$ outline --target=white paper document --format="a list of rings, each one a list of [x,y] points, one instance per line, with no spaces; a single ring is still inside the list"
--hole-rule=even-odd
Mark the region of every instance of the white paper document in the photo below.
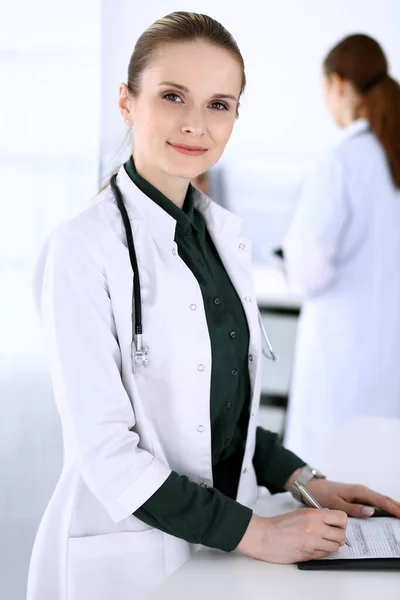
[[[388,517],[380,517],[378,518],[370,518],[365,520],[361,519],[349,518],[346,535],[351,547],[346,545],[340,548],[338,552],[334,553],[327,557],[329,559],[337,559],[400,558],[400,519]]]

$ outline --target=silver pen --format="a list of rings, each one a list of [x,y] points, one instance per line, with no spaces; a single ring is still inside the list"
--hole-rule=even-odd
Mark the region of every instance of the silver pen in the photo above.
[[[295,480],[293,484],[296,489],[298,490],[302,497],[306,499],[311,506],[311,507],[315,508],[319,510],[322,510],[323,508],[318,502],[303,485],[296,480]],[[345,541],[345,543],[348,547],[352,547],[346,536]]]

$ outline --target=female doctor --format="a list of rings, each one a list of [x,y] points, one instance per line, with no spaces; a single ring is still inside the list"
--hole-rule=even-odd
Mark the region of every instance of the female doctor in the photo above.
[[[218,161],[231,134],[245,83],[243,60],[235,41],[221,25],[205,15],[177,12],[155,22],[138,39],[129,64],[127,84],[120,85],[119,107],[124,120],[133,131],[133,155],[83,213],[60,227],[50,236],[39,261],[35,281],[36,296],[47,345],[57,405],[62,423],[65,452],[64,468],[38,531],[31,562],[28,591],[28,600],[136,600],[178,568],[200,544],[228,551],[236,550],[265,561],[289,563],[326,555],[343,545],[347,514],[364,515],[365,505],[382,506],[400,517],[400,505],[363,487],[326,482],[305,466],[305,462],[281,446],[277,436],[256,426],[260,391],[261,343],[257,307],[251,272],[249,243],[241,236],[241,221],[188,184]],[[275,493],[290,489],[296,477],[306,478],[313,493],[329,510],[304,509],[274,518],[261,518],[252,513],[259,483]],[[133,282],[132,269],[136,260],[140,277]]]
[[[319,163],[306,183],[284,244],[285,263],[289,280],[306,297],[299,324],[285,445],[309,460],[315,457],[322,444],[337,428],[354,415],[376,415],[400,418],[400,372],[398,364],[398,346],[400,335],[400,87],[389,74],[385,55],[376,41],[365,35],[353,35],[344,39],[330,51],[324,62],[325,99],[328,109],[339,126],[344,128],[342,140]]]

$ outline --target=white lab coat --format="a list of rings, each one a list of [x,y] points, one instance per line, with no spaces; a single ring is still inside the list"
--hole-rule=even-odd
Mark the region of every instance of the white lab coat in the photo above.
[[[370,129],[367,120],[360,119],[349,125],[337,146],[323,158],[306,182],[284,243],[288,277],[293,286],[306,295],[299,323],[289,407],[285,445],[308,461],[317,462],[319,449],[349,417],[362,414],[400,417],[400,371],[398,363],[398,348],[400,340],[400,194],[393,184],[384,151]]]
[[[143,341],[149,350],[149,366],[132,368],[131,348],[132,336],[132,272],[121,219],[111,190],[107,187],[83,213],[57,229],[46,245],[39,261],[35,278],[35,292],[47,346],[56,401],[62,423],[65,456],[62,474],[42,520],[33,549],[28,584],[28,600],[137,600],[148,589],[159,584],[198,549],[186,542],[148,526],[132,515],[165,481],[172,470],[186,475],[194,482],[212,487],[210,407],[211,348],[201,291],[196,279],[179,256],[174,238],[176,221],[136,187],[122,167],[117,177],[131,221],[140,271],[143,314]],[[261,344],[256,301],[251,271],[249,242],[240,236],[241,220],[196,191],[195,202],[204,215],[210,233],[228,273],[243,303],[250,330],[249,365],[252,392],[249,430],[237,496],[238,501],[249,506],[256,502],[257,486],[252,462],[260,391]]]

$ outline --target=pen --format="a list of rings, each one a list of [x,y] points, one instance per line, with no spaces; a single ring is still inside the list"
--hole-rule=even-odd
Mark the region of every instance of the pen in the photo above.
[[[318,502],[310,493],[305,487],[296,480],[295,480],[293,484],[300,493],[302,497],[303,497],[308,501],[311,506],[312,507],[320,510],[323,508]],[[348,547],[352,547],[351,546],[346,536],[345,543]]]

